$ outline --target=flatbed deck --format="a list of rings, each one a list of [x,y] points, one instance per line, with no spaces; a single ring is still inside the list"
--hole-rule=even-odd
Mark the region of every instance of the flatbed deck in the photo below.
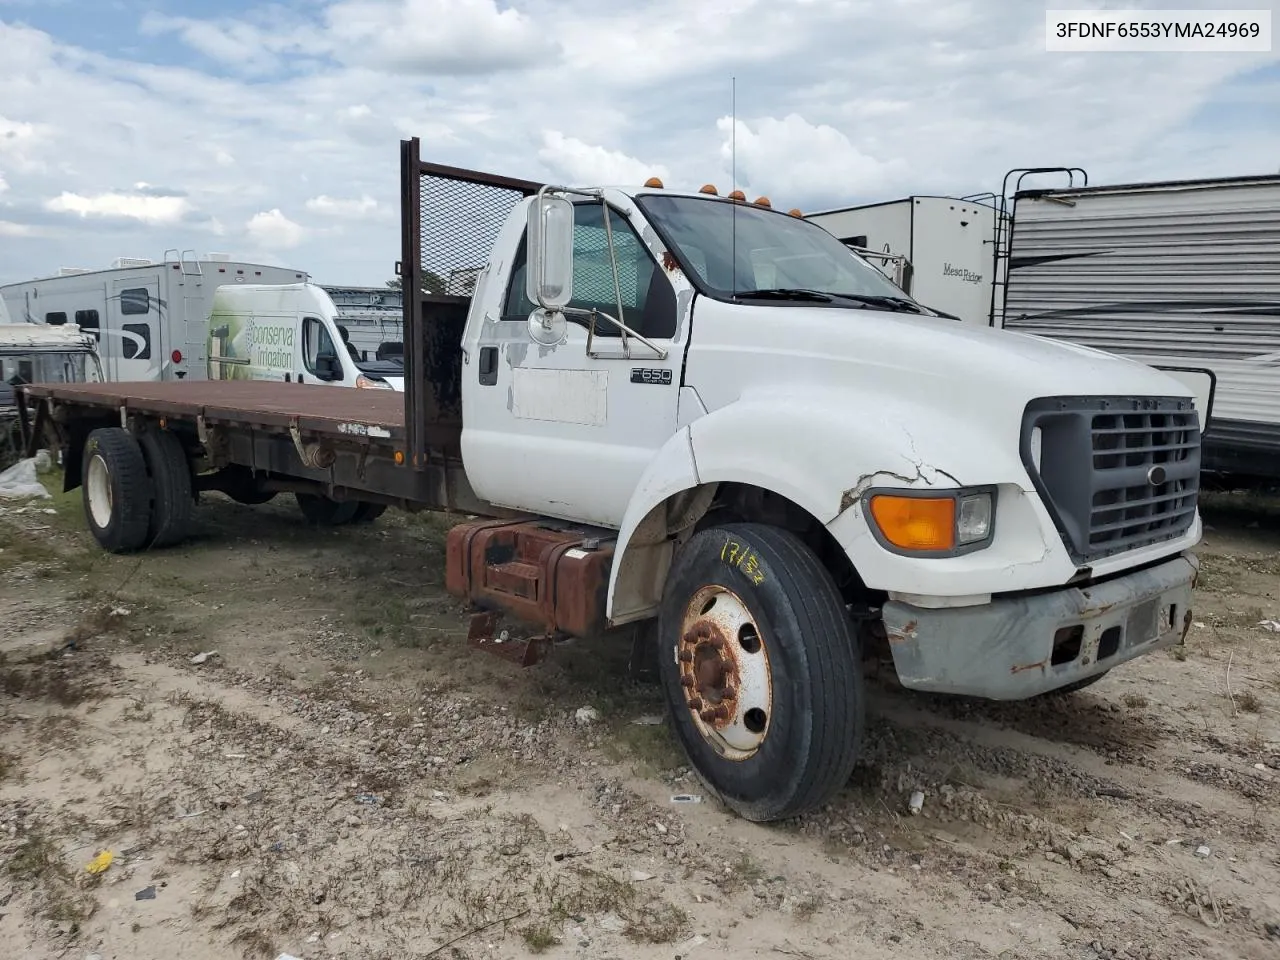
[[[29,385],[22,388],[27,397],[108,409],[188,419],[202,418],[208,424],[233,424],[288,431],[292,425],[305,432],[370,436],[401,441],[405,435],[404,394],[387,390],[262,381],[189,380],[162,382],[122,382],[58,385]]]

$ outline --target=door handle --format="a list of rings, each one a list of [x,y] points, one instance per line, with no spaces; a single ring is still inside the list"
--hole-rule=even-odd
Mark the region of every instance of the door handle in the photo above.
[[[494,346],[482,346],[480,351],[478,380],[480,385],[496,385],[498,373],[498,348]]]

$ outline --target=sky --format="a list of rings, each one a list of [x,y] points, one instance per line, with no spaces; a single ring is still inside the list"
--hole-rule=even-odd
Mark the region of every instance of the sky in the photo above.
[[[399,140],[417,135],[425,159],[542,182],[635,185],[656,174],[670,187],[735,186],[784,206],[813,210],[927,194],[960,196],[998,190],[1006,169],[1031,166],[1083,166],[1094,184],[1280,172],[1280,55],[1268,54],[1046,53],[1044,6],[1025,0],[314,0],[192,2],[187,0],[0,0],[0,283],[48,275],[65,266],[101,268],[120,256],[161,259],[171,247],[302,269],[323,284],[380,285],[392,277],[399,250]],[[1051,8],[1252,8],[1277,10],[1277,1],[1073,3]]]

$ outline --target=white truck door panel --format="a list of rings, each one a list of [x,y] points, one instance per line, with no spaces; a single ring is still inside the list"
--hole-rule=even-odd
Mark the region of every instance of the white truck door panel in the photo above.
[[[533,306],[526,296],[524,246],[520,244],[505,290],[493,290],[485,299],[488,309],[464,372],[463,454],[469,480],[479,496],[498,505],[612,527],[619,526],[634,488],[654,455],[677,429],[680,368],[683,356],[674,289],[660,265],[620,212],[610,209],[625,323],[667,351],[663,359],[635,338],[628,338],[630,357],[624,356],[620,333],[611,322],[597,318],[592,355],[588,355],[586,320],[570,319],[564,340],[552,348],[531,341],[527,322]],[[616,316],[618,309],[600,204],[578,204],[576,215],[573,307],[596,308]]]

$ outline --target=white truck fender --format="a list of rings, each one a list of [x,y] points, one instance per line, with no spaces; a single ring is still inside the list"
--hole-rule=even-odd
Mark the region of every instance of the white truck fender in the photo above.
[[[849,508],[851,491],[878,483],[902,486],[956,486],[962,482],[955,464],[913,462],[910,452],[917,444],[902,424],[928,422],[923,411],[917,412],[907,404],[862,405],[860,409],[875,409],[875,416],[852,416],[862,399],[850,390],[792,388],[786,391],[752,391],[739,400],[698,419],[672,437],[658,452],[638,483],[619,528],[610,580],[607,611],[611,624],[625,623],[653,615],[669,566],[672,548],[671,534],[694,524],[707,509],[719,483],[732,482],[755,486],[789,499],[825,526]],[[938,411],[933,409],[929,437],[952,435],[948,445],[924,444],[924,449],[957,451],[956,434],[966,429],[963,423],[937,424]]]

